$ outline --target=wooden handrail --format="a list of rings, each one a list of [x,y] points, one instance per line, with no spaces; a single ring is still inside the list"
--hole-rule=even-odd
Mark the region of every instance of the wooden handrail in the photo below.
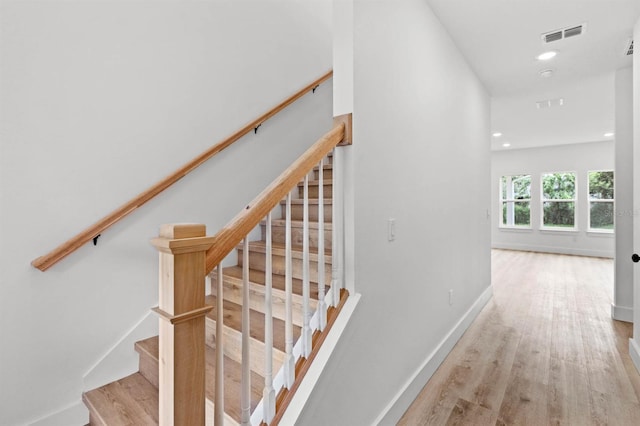
[[[257,196],[253,201],[213,237],[213,244],[206,254],[206,273],[211,272],[227,255],[282,199],[309,171],[337,145],[345,139],[346,125],[342,122],[337,122],[331,130],[323,136],[288,168]]]
[[[306,86],[279,104],[228,137],[215,145],[176,171],[123,205],[80,233],[60,245],[48,253],[35,259],[30,263],[37,269],[45,271],[86,243],[90,241],[107,229],[149,201],[215,155],[235,142],[245,135],[250,132],[316,87],[327,80],[333,75],[333,71],[329,71],[321,77]]]

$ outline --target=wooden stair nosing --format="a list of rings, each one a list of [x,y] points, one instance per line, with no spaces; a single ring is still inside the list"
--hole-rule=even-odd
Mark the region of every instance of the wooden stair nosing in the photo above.
[[[323,238],[324,246],[326,248],[332,248],[332,229],[326,226],[330,224],[330,222],[324,222],[325,226],[324,232],[320,234],[317,222],[309,222],[309,244],[310,248],[317,249],[320,242],[320,238]],[[302,247],[304,240],[304,230],[302,221],[294,221],[298,223],[292,221],[291,232],[291,243],[295,246]],[[283,220],[282,224],[276,223],[272,223],[272,242],[275,244],[285,244],[286,240],[286,227]],[[267,233],[266,228],[266,224],[262,223],[260,228],[262,241],[266,240]]]
[[[223,268],[223,277],[238,280],[242,280],[243,270],[241,266],[233,266],[229,267]],[[259,285],[264,287],[265,283],[265,273],[266,272],[254,269],[249,269],[249,280],[252,284]],[[286,280],[283,275],[272,274],[272,287],[274,292],[276,291],[285,292]],[[302,296],[303,292],[303,283],[301,279],[293,277],[292,280],[292,293],[295,295]],[[310,288],[310,299],[317,302],[318,294],[317,283],[313,282]],[[330,287],[331,286],[325,286],[325,295]],[[212,283],[218,279],[214,276],[212,276]]]
[[[328,168],[326,164],[323,170],[323,178],[324,180],[331,179],[333,180],[333,168],[330,164]],[[313,171],[313,179],[318,181],[319,177],[319,169],[317,166]]]
[[[286,219],[272,219],[272,227],[286,227]],[[303,220],[295,220],[291,219],[291,225],[292,229],[297,228],[303,228]],[[319,226],[317,221],[309,221],[309,230],[317,230]],[[332,231],[332,222],[324,222],[324,231]],[[262,227],[266,226],[266,220],[262,220],[260,224]]]
[[[242,334],[242,306],[224,299],[223,303],[224,309],[224,326],[235,330]],[[251,324],[250,336],[264,344],[264,314],[254,310],[250,310],[250,326]],[[273,317],[273,348],[285,353],[285,322]],[[215,323],[217,313],[216,296],[210,295],[205,297],[205,303],[214,307],[207,315],[207,319]],[[294,337],[294,342],[300,334],[300,328],[294,325],[293,329]]]
[[[266,242],[261,240],[249,242],[249,251],[252,252],[266,254]],[[286,252],[284,244],[272,243],[272,255],[277,256],[284,257]],[[303,255],[302,246],[291,246],[292,258],[295,259],[302,259]],[[309,257],[310,261],[314,262],[318,260],[318,252],[317,248],[309,247]],[[325,248],[325,264],[330,265],[332,261],[331,247]],[[240,243],[236,248],[237,250],[242,251],[244,246]]]
[[[298,198],[292,198],[291,202],[292,206],[294,205],[299,206],[303,205],[303,200]],[[315,206],[319,205],[319,200],[315,198],[309,198],[308,203],[311,206]],[[328,198],[324,197],[323,205],[328,206],[332,205],[332,198]],[[281,200],[280,203],[283,206],[287,205],[286,204],[286,200]]]
[[[291,212],[291,217],[295,220],[302,220],[303,214],[303,205],[302,200],[296,199],[292,199]],[[317,200],[310,199],[309,208],[309,221],[317,221],[318,217],[318,205]],[[331,199],[327,200],[325,198],[324,211],[324,222],[328,223],[332,222],[332,208]],[[281,207],[282,216],[285,216],[286,210],[286,201],[281,201],[280,205]]]
[[[223,298],[239,305],[242,305],[243,296],[242,291],[244,283],[242,277],[236,277],[225,275],[223,277]],[[265,301],[265,296],[266,288],[264,284],[257,283],[249,281],[250,291],[250,309],[260,312],[264,314],[266,312]],[[275,288],[272,288],[272,301],[271,308],[272,316],[280,320],[286,320],[286,291]],[[302,326],[303,322],[302,307],[303,303],[303,299],[300,294],[292,293],[292,318],[294,325]],[[217,297],[217,277],[213,276],[212,282],[211,294]],[[315,310],[317,305],[317,299],[310,298],[309,303],[310,309]],[[310,286],[312,290],[315,287],[315,292],[317,295],[317,286]]]
[[[242,332],[225,326],[223,329],[224,349],[224,355],[237,362],[242,364]],[[249,365],[250,370],[262,376],[266,375],[265,356],[266,358],[266,346],[262,340],[251,337],[249,339],[249,350],[250,354]],[[207,346],[215,347],[218,341],[216,326],[216,321],[212,319],[207,319],[205,342]],[[272,347],[272,369],[278,370],[284,362],[285,356],[284,352]]]
[[[315,187],[319,186],[320,182],[316,179],[312,180],[308,180],[308,186],[315,186]],[[333,184],[333,180],[331,179],[324,178],[323,181],[323,185],[326,186],[332,186]],[[304,185],[304,181],[302,181],[297,184],[298,187],[303,187]]]

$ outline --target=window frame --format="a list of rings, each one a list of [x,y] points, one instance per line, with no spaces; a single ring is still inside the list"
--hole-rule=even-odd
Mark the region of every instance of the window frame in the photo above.
[[[578,173],[575,171],[554,171],[550,172],[544,172],[540,173],[539,185],[540,185],[540,231],[565,232],[577,232],[579,228],[578,225],[578,212],[579,208],[578,197]],[[554,174],[570,174],[574,175],[574,194],[572,199],[546,199],[544,193],[544,186],[543,182],[545,175],[551,175]],[[554,226],[545,225],[544,220],[544,202],[571,202],[574,204],[573,213],[573,227]]]
[[[498,184],[499,198],[499,213],[498,218],[499,222],[498,224],[499,228],[505,229],[528,230],[532,229],[532,213],[531,209],[532,205],[531,193],[533,185],[533,175],[524,173],[522,174],[513,174],[500,176]],[[503,198],[503,178],[507,177],[512,178],[515,176],[523,177],[528,176],[530,181],[529,186],[529,198],[523,199],[517,199],[512,197]],[[506,202],[507,206],[510,202],[514,207],[514,215],[515,213],[515,203],[529,203],[529,225],[516,225],[515,223],[511,225],[503,223],[503,206]]]
[[[616,181],[615,170],[611,169],[600,169],[596,170],[587,170],[587,225],[587,232],[592,233],[613,234],[615,231],[615,207],[616,185]],[[613,198],[609,199],[591,199],[590,174],[597,172],[611,172],[613,175]],[[595,228],[591,228],[591,207],[593,202],[598,203],[612,203],[613,219],[613,228],[609,229]]]

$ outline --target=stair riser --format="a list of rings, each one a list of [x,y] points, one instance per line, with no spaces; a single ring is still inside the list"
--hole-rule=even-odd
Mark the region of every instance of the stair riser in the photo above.
[[[296,204],[292,204],[291,209],[291,219],[296,220],[303,221],[303,206]],[[318,208],[317,204],[309,204],[309,221],[318,221]],[[332,222],[332,204],[325,204],[323,209],[324,213],[324,222]],[[281,205],[282,217],[285,218],[286,216],[286,206],[283,202]]]
[[[225,276],[224,280],[224,299],[242,306],[242,281],[234,277]],[[265,309],[264,295],[265,287],[261,285],[250,283],[250,309],[264,313]],[[272,289],[272,311],[273,317],[286,321],[285,308],[285,292],[277,289]],[[298,326],[301,326],[303,321],[302,312],[302,296],[293,293],[292,298],[292,313],[293,323]],[[213,277],[211,293],[217,297],[217,277]],[[317,303],[316,299],[310,299],[310,308],[315,311]]]
[[[224,341],[224,354],[237,362],[242,363],[242,333],[234,329],[228,327],[224,327],[223,337]],[[250,337],[250,369],[260,375],[265,376],[265,343]],[[215,348],[216,344],[216,321],[207,317],[206,324],[206,334],[205,336],[206,344]],[[283,363],[285,354],[279,350],[273,347],[273,371],[277,372]]]
[[[249,256],[249,264],[251,269],[265,271],[266,257],[264,253],[250,251]],[[285,256],[275,255],[272,256],[272,273],[285,276]],[[292,277],[298,279],[303,279],[302,275],[303,271],[303,264],[302,259],[292,258]],[[309,278],[313,286],[317,285],[318,277],[318,265],[316,260],[310,260],[309,265]],[[327,257],[325,265],[325,284],[330,286],[331,280],[331,270],[330,257]],[[242,266],[243,249],[238,249],[238,265]]]
[[[331,168],[329,169],[324,169],[323,172],[323,179],[327,179],[326,180],[334,178],[333,177],[333,169]],[[318,169],[314,169],[313,178],[315,180],[319,180],[319,171]]]
[[[286,230],[285,226],[272,224],[272,242],[278,244],[285,244]],[[303,228],[298,226],[294,227],[292,225],[291,233],[292,245],[302,246],[303,242]],[[318,248],[318,228],[309,228],[309,244],[311,248]],[[332,231],[329,229],[324,231],[324,240],[325,248],[328,249],[332,247]],[[266,240],[266,225],[261,225],[262,235],[262,241]]]
[[[319,198],[319,190],[318,185],[308,185],[308,191],[310,199],[315,199]],[[323,187],[323,198],[332,198],[332,184],[324,184]],[[298,194],[299,198],[303,198],[304,194],[304,186],[299,184],[298,189]]]
[[[139,352],[139,372],[157,389],[159,385],[159,369],[157,361],[152,357],[145,352]]]

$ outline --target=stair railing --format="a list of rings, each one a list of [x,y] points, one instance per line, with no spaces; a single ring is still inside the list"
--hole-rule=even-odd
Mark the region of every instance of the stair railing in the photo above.
[[[95,223],[47,253],[35,259],[30,263],[37,269],[45,271],[72,253],[91,240],[95,243],[102,232],[106,230],[155,197],[220,152],[247,134],[258,129],[266,121],[309,92],[314,91],[321,84],[333,76],[333,71],[329,71],[322,76],[306,86],[220,142],[216,144],[174,172],[107,215]]]
[[[340,151],[335,147],[351,143],[351,114],[334,118],[334,127],[323,136],[213,237],[204,237],[204,225],[162,225],[160,237],[152,241],[160,251],[160,303],[156,310],[160,315],[160,373],[159,377],[160,425],[186,424],[203,425],[206,407],[204,393],[205,372],[204,363],[205,354],[204,341],[193,345],[198,336],[204,337],[204,317],[210,309],[204,302],[204,278],[215,269],[217,307],[215,348],[216,356],[214,410],[214,425],[223,425],[225,421],[224,374],[224,279],[221,261],[242,242],[242,370],[239,423],[244,425],[265,423],[276,426],[280,419],[346,299],[347,293],[343,286],[341,262],[337,257],[344,240],[339,167],[334,163],[340,161]],[[265,218],[265,341],[264,386],[261,400],[251,415],[251,369],[255,364],[251,362],[249,252],[249,234]],[[285,198],[285,357],[280,370],[274,378],[272,348],[273,336],[272,309],[272,210]],[[302,336],[294,346],[293,339],[293,302],[292,229],[292,189],[304,180],[302,206],[303,211],[302,272],[303,297]],[[326,264],[324,250],[325,228],[323,159],[333,152],[332,246],[330,288],[328,295],[324,293]],[[309,227],[310,217],[308,176],[317,165],[318,173],[317,236],[317,271],[310,269]],[[198,392],[191,391],[186,397],[174,387],[185,377],[197,384]],[[311,279],[317,282],[318,303],[312,315],[310,304]],[[176,310],[173,304],[185,300],[193,302]],[[191,287],[191,296],[175,288]]]

